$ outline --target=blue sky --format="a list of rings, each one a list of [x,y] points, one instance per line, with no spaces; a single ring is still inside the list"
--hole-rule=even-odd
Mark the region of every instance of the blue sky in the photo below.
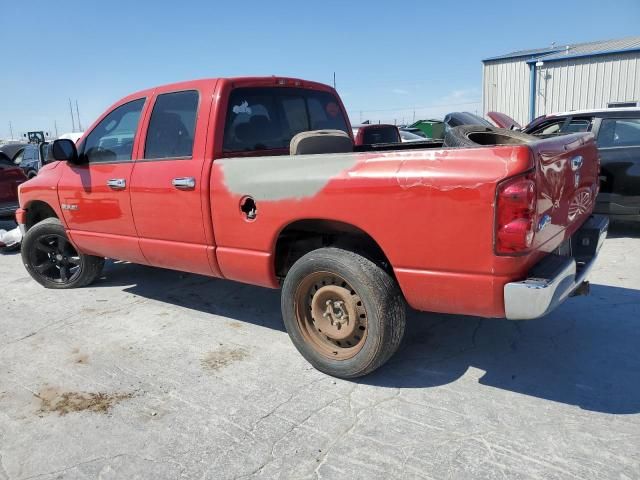
[[[180,80],[208,77],[246,75],[286,75],[330,83],[336,71],[337,87],[355,124],[362,119],[411,121],[415,109],[417,117],[437,116],[452,110],[481,110],[481,59],[515,50],[620,37],[640,34],[640,0],[567,0],[555,2],[490,1],[315,1],[251,1],[219,2],[211,0],[171,2],[119,1],[24,1],[4,0],[0,9],[3,20],[0,35],[3,68],[0,77],[0,138],[8,137],[10,120],[15,134],[36,128],[52,131],[55,119],[60,133],[72,130],[67,98],[78,99],[82,123],[85,127],[113,102],[135,90]]]

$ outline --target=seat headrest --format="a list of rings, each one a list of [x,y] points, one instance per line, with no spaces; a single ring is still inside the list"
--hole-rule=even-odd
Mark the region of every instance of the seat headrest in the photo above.
[[[290,144],[290,155],[333,153],[345,153],[353,151],[353,142],[350,136],[345,132],[341,130],[313,130],[299,133],[292,138]]]

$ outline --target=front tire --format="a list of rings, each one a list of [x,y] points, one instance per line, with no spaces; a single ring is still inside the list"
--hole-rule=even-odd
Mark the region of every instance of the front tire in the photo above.
[[[354,378],[368,374],[383,365],[398,349],[405,331],[405,302],[395,281],[385,270],[361,255],[337,248],[322,248],[304,255],[291,267],[284,281],[281,302],[283,317],[286,328],[296,348],[316,369],[338,378]]]
[[[22,259],[26,269],[33,279],[45,287],[55,289],[65,289],[83,287],[93,282],[100,275],[106,259],[77,252],[74,246],[69,242],[64,228],[59,219],[55,218],[48,218],[36,224],[26,232],[22,241]]]

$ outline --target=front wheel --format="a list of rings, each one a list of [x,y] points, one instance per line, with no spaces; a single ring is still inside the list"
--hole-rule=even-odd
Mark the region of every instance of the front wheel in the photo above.
[[[338,378],[353,378],[365,375],[380,367],[396,352],[403,338],[405,327],[405,304],[397,284],[391,276],[377,265],[364,257],[352,252],[336,248],[322,248],[304,255],[291,267],[284,281],[281,300],[284,323],[293,343],[303,356],[318,370]]]
[[[48,218],[38,223],[28,230],[24,236],[22,243],[22,259],[25,266],[32,278],[47,288],[60,289],[83,287],[94,281],[100,274],[105,262],[104,258],[79,253],[68,240],[64,228],[59,219],[55,218]]]

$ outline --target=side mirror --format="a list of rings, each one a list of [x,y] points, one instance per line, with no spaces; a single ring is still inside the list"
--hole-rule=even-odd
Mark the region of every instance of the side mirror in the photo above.
[[[66,161],[73,164],[79,164],[78,155],[75,143],[71,140],[67,139],[60,139],[54,141],[48,149],[47,156],[47,163],[55,161]]]

